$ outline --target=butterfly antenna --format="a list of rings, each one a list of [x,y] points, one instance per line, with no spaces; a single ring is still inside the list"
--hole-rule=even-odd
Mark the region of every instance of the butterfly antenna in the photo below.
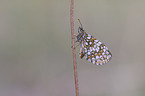
[[[83,27],[82,26],[82,22],[81,24],[80,19],[78,19],[79,24],[80,23],[82,29]]]

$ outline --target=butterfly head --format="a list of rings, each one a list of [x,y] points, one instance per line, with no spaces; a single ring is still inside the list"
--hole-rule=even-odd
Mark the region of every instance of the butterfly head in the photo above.
[[[84,32],[83,28],[81,27],[78,28],[78,33],[80,33]]]
[[[79,19],[78,20],[80,24],[82,26],[78,28],[78,33],[80,33],[76,36],[77,38],[77,42],[80,42],[84,40],[83,35],[84,37],[84,31],[81,23]]]

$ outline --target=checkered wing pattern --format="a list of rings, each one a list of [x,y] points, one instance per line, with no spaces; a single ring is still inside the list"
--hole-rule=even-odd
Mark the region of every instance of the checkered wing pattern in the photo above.
[[[112,57],[112,55],[108,49],[103,43],[96,39],[92,36],[84,31],[82,27],[79,27],[79,32],[78,30],[79,34],[77,36],[77,41],[80,42],[80,58],[82,59],[83,57],[90,62],[94,63],[92,64],[100,65],[107,64],[105,63],[109,62]]]

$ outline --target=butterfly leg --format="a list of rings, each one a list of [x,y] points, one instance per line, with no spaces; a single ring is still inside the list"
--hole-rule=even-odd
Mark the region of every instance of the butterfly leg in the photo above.
[[[76,36],[78,35],[74,34],[75,37],[78,37]]]
[[[79,44],[75,46],[75,48],[79,46],[81,44]],[[70,47],[73,48],[73,46]]]
[[[79,44],[75,46],[75,48],[80,45],[81,44]],[[74,34],[75,37],[78,37],[76,36],[78,35]],[[75,41],[75,43],[77,42],[79,41]],[[71,48],[73,47],[72,45]]]

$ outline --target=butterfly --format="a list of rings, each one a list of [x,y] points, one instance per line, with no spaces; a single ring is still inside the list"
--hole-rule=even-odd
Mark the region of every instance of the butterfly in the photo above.
[[[101,41],[94,38],[94,37],[87,33],[85,31],[83,28],[81,23],[79,19],[78,20],[80,24],[82,26],[78,28],[78,35],[76,36],[77,40],[75,41],[80,43],[80,58],[82,59],[83,57],[90,62],[92,62],[92,63],[97,65],[101,65],[105,64],[111,60],[112,56],[111,52],[110,52],[106,46],[101,42],[99,42]]]

